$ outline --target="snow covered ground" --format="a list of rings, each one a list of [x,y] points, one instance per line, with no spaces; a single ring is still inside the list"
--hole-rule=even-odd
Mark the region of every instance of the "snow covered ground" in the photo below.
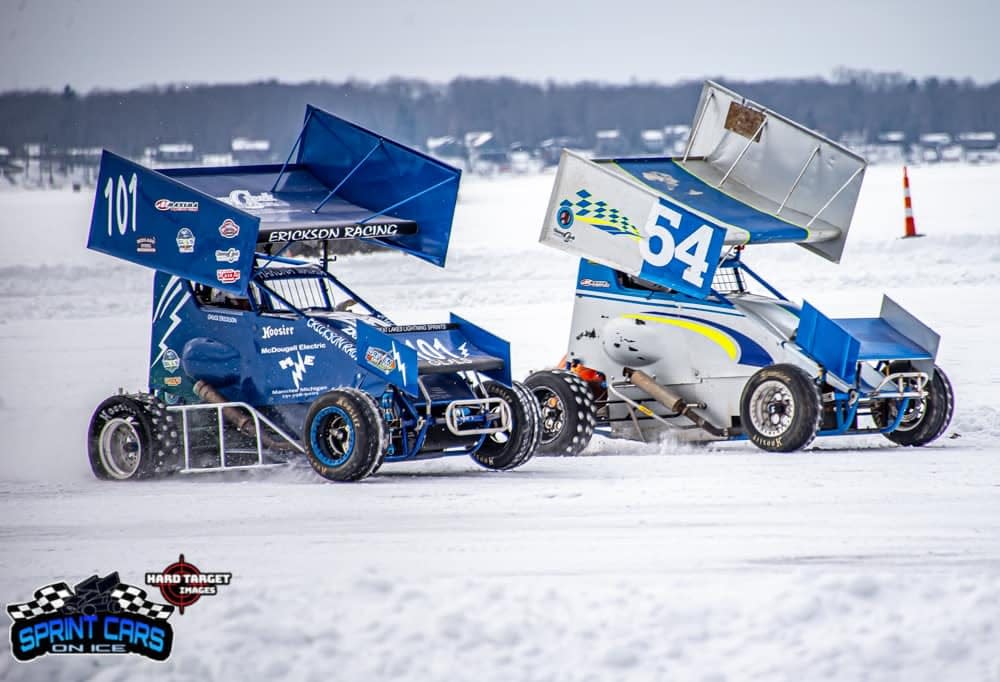
[[[597,437],[584,458],[537,458],[519,471],[495,474],[458,459],[388,466],[379,475],[358,485],[327,485],[303,465],[279,471],[122,484],[97,482],[89,472],[83,441],[91,410],[120,385],[133,390],[145,384],[151,274],[83,249],[92,196],[67,192],[0,192],[0,603],[23,601],[42,584],[116,570],[133,582],[184,555],[204,570],[233,571],[233,584],[173,618],[174,655],[162,665],[135,658],[48,657],[28,665],[16,663],[0,643],[0,679],[48,679],[639,680],[1000,680],[1000,361],[995,350],[1000,337],[1000,220],[992,205],[1000,167],[939,166],[910,169],[915,214],[926,238],[902,242],[900,169],[876,166],[868,172],[844,261],[837,267],[790,245],[750,250],[749,263],[785,290],[835,315],[875,315],[883,290],[943,334],[940,362],[957,390],[956,418],[945,438],[923,450],[903,450],[876,436],[826,440],[804,453],[770,456],[742,443],[698,447],[667,442],[645,445]],[[576,262],[536,243],[552,176],[465,181],[447,271],[391,253],[344,259],[340,276],[401,322],[440,321],[451,309],[512,340],[516,376],[559,360],[568,330]]]

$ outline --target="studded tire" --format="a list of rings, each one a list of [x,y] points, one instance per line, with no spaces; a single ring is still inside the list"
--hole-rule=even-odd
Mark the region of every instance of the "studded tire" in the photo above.
[[[500,398],[506,402],[511,412],[511,427],[507,431],[487,436],[479,449],[472,456],[473,460],[485,468],[496,470],[510,470],[525,464],[534,454],[538,446],[541,434],[539,409],[536,401],[528,389],[518,382],[514,382],[509,388],[497,382],[484,382],[483,386],[488,396]]]
[[[596,424],[596,407],[588,384],[574,373],[561,370],[544,370],[529,375],[524,384],[531,390],[540,407],[542,431],[538,454],[546,455],[571,456],[580,454],[590,443]]]
[[[373,402],[360,392],[353,389],[336,389],[317,398],[309,408],[305,421],[302,440],[310,463],[315,471],[329,480],[340,482],[358,481],[372,474],[384,457],[385,444],[384,431],[379,414]]]
[[[381,409],[373,396],[359,389],[349,388],[341,388],[340,390],[356,395],[358,398],[368,403],[377,416],[378,436],[380,445],[377,460],[374,467],[368,475],[375,475],[384,463],[389,443],[389,432],[385,428],[385,423],[382,417]]]
[[[897,429],[884,435],[890,440],[900,445],[917,447],[925,445],[940,437],[950,424],[954,409],[954,395],[952,387],[945,373],[935,365],[933,376],[927,386],[927,395],[925,399],[917,401],[912,399]],[[887,400],[873,406],[872,415],[879,428],[884,428],[894,422],[896,417],[897,401]],[[909,363],[895,361],[889,368],[889,372],[900,372],[913,370]]]
[[[179,439],[174,416],[166,411],[166,405],[149,394],[114,395],[99,405],[92,416],[88,431],[88,452],[91,468],[97,478],[105,480],[120,480],[141,479],[167,475],[180,468]]]
[[[773,452],[792,452],[806,447],[815,437],[819,430],[822,416],[820,391],[805,370],[790,364],[777,364],[762,369],[752,375],[744,388],[740,402],[741,422],[750,440],[759,448]]]

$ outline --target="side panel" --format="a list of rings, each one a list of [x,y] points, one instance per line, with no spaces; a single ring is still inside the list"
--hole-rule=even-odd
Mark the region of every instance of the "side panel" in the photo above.
[[[898,332],[914,342],[930,354],[932,360],[918,360],[912,362],[918,370],[928,373],[932,372],[940,343],[940,335],[926,325],[887,296],[883,294],[883,299],[879,316]]]
[[[824,315],[808,302],[804,300],[796,340],[806,354],[815,360],[828,371],[852,385],[857,377],[857,365],[861,343],[838,323]]]
[[[466,320],[452,313],[451,322],[457,324],[461,333],[467,338],[472,345],[489,355],[499,358],[503,361],[503,368],[496,370],[489,370],[484,372],[485,375],[508,386],[511,386],[511,359],[509,342]]]
[[[419,396],[418,373],[418,361],[417,352],[403,343],[367,324],[360,321],[357,325],[358,364],[380,377],[387,383],[395,385],[413,396]]]
[[[719,262],[727,230],[704,215],[697,214],[637,183],[565,150],[562,157],[539,241],[555,248],[596,261],[645,280],[700,298],[710,295],[712,279]]]
[[[87,247],[97,251],[239,295],[245,295],[253,261],[258,219],[181,184],[157,172],[106,151],[102,157]]]

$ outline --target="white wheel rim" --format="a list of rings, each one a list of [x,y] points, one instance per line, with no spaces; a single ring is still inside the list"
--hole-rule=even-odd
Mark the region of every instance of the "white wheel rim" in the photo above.
[[[754,428],[761,434],[767,437],[777,437],[782,435],[791,427],[795,414],[795,402],[787,386],[782,382],[775,380],[769,380],[756,387],[751,395],[749,409],[751,422]]]
[[[531,389],[540,406],[542,421],[542,435],[540,440],[541,444],[549,444],[556,440],[562,432],[565,426],[566,414],[566,408],[558,395],[550,388],[543,386]]]
[[[138,469],[142,456],[142,444],[137,430],[132,422],[122,418],[116,418],[108,421],[101,430],[98,446],[100,459],[107,473],[114,478],[122,480],[132,477]]]

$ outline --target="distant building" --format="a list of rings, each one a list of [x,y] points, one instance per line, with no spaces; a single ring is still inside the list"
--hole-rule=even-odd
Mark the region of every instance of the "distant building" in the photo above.
[[[162,167],[189,165],[193,165],[196,161],[194,146],[190,143],[182,142],[180,143],[167,143],[158,145],[155,149],[155,165]]]
[[[649,129],[640,131],[640,153],[647,155],[661,156],[667,153],[666,134],[664,130],[658,129]]]
[[[918,139],[916,156],[917,160],[927,163],[934,163],[942,161],[951,152],[947,151],[952,145],[952,138],[950,134],[942,132],[922,133]]]
[[[594,152],[583,141],[578,138],[563,136],[543,140],[540,145],[540,155],[543,166],[554,166],[558,164],[563,149],[568,149],[589,157],[593,156]]]
[[[502,172],[510,172],[510,160],[507,150],[500,146],[493,133],[488,131],[474,131],[465,134],[464,139],[468,157],[468,169],[473,173],[481,175],[495,175]]]
[[[875,143],[869,147],[867,159],[871,164],[902,164],[908,161],[906,134],[901,131],[887,131],[878,134]]]
[[[615,129],[596,130],[594,153],[597,158],[605,158],[622,157],[628,155],[630,151],[627,141],[619,129]]]
[[[221,167],[230,166],[234,165],[234,161],[233,154],[229,153],[210,153],[201,155],[200,163],[202,166]]]
[[[438,137],[429,137],[426,141],[426,149],[431,156],[453,167],[463,170],[466,168],[467,163],[465,146],[462,142],[451,136],[442,136]]]
[[[520,174],[524,174],[537,172],[541,170],[541,164],[539,152],[538,150],[519,143],[515,143],[510,146],[508,155],[509,157],[511,173]]]
[[[965,132],[958,135],[958,143],[962,150],[965,161],[972,163],[997,163],[1000,159],[1000,152],[996,132]]]
[[[263,139],[254,139],[238,137],[231,140],[231,158],[238,164],[265,164],[273,161],[271,153],[271,144],[269,140]]]
[[[666,149],[666,153],[671,156],[680,156],[684,153],[691,130],[689,125],[683,124],[681,125],[672,125],[664,127],[664,132]]]

